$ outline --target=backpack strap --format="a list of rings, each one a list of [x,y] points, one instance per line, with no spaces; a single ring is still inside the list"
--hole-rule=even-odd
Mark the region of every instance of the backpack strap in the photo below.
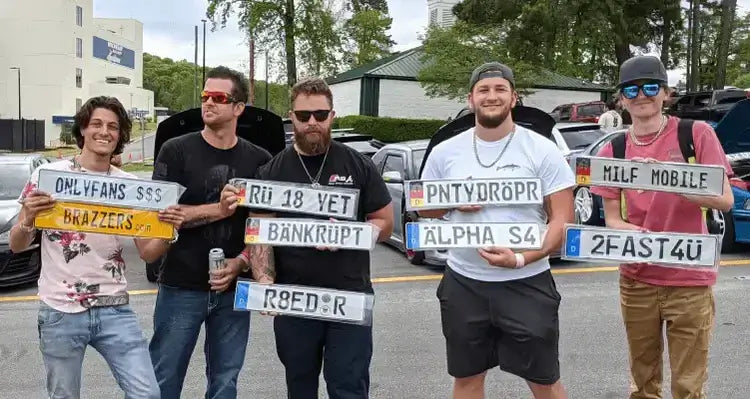
[[[681,152],[686,162],[690,164],[696,164],[697,162],[693,134],[693,128],[694,120],[686,119],[680,119],[678,123],[678,139]],[[708,221],[709,215],[709,209],[703,206],[701,209],[704,222]]]
[[[613,158],[621,159],[625,159],[626,137],[627,133],[618,135],[611,141],[613,154]],[[627,207],[625,198],[624,189],[620,189],[620,203],[621,217],[623,221],[627,221]]]
[[[693,134],[693,125],[694,121],[689,119],[680,119],[678,123],[678,138],[680,149],[686,162],[692,164],[696,163],[696,157]]]
[[[611,141],[612,145],[613,154],[613,158],[624,159],[625,157],[626,138],[626,134],[621,134],[623,135],[618,135]]]

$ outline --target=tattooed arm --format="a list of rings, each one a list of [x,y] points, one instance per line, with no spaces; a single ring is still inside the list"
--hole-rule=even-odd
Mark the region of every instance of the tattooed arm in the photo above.
[[[228,217],[232,215],[234,210],[230,212],[226,209],[221,207],[221,203],[212,203],[214,204],[196,205],[192,206],[188,205],[182,205],[185,214],[185,218],[181,228],[192,228],[208,224]]]
[[[247,247],[246,250],[249,255],[250,270],[254,279],[259,282],[266,283],[274,283],[276,275],[274,253],[272,247],[267,245],[253,245]]]

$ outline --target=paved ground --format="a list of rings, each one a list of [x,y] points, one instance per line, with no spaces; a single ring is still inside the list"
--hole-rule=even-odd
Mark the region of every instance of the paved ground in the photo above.
[[[132,142],[125,146],[122,155],[123,162],[134,161],[132,162],[140,161],[144,159],[142,155],[145,151],[145,159],[153,158],[155,139],[155,133],[151,133],[146,135],[142,145],[140,138],[132,141]]]
[[[444,347],[435,292],[438,269],[411,266],[395,251],[387,247],[378,247],[373,254],[373,274],[376,280],[375,347],[372,369],[372,397],[385,399],[418,398],[432,399],[449,397],[451,382],[445,371]],[[617,275],[612,269],[556,262],[554,268],[558,287],[563,297],[561,309],[561,363],[563,380],[569,389],[571,398],[625,398],[628,384],[626,350],[617,294]],[[750,263],[748,253],[724,256],[729,266],[723,267],[716,289],[717,305],[717,320],[712,346],[708,393],[710,398],[743,399],[750,397],[750,380],[747,372],[750,356],[746,346],[750,339],[750,318],[747,311],[750,295]],[[42,398],[44,394],[44,374],[37,340],[35,288],[29,287],[0,293],[0,366],[4,371],[0,376],[3,398]],[[270,318],[253,315],[251,337],[245,367],[239,382],[242,398],[285,398],[283,369],[276,357]],[[146,281],[142,265],[131,246],[125,256],[131,266],[128,273],[132,288],[137,291],[132,300],[146,335],[151,336],[155,285]],[[98,354],[90,350],[85,360],[84,397],[101,399],[122,397],[106,365]],[[488,378],[488,398],[530,398],[525,385],[518,379],[495,370]],[[205,364],[200,343],[190,365],[183,398],[199,398],[203,393]]]

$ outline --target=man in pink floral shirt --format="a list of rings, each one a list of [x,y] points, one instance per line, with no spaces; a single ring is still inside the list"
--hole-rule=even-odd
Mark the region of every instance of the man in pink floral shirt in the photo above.
[[[79,398],[82,363],[86,347],[90,344],[104,357],[127,398],[160,398],[160,392],[151,363],[146,341],[133,311],[128,304],[127,283],[124,275],[126,267],[122,254],[121,238],[113,235],[47,230],[42,232],[41,250],[42,268],[38,284],[41,303],[38,318],[40,346],[47,372],[47,387],[50,398]],[[73,129],[81,154],[71,159],[43,165],[33,173],[19,199],[23,206],[17,222],[10,231],[10,248],[16,253],[29,247],[35,236],[34,219],[39,212],[53,207],[55,201],[49,194],[37,190],[40,169],[75,171],[119,177],[135,177],[109,164],[112,155],[121,153],[125,143],[129,141],[131,123],[124,108],[117,99],[109,97],[96,97],[89,100],[76,115]],[[147,260],[157,259],[170,243],[156,239],[135,239],[141,257]],[[179,206],[173,206],[160,213],[160,219],[179,228],[185,215]]]

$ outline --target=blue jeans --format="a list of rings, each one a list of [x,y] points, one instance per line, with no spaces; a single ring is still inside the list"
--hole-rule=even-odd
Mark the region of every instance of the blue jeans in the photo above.
[[[38,316],[38,326],[41,351],[46,369],[48,394],[51,399],[63,399],[80,398],[82,364],[86,348],[89,344],[102,355],[108,364],[116,380],[128,399],[142,398],[155,399],[160,398],[160,392],[149,357],[146,340],[138,323],[136,315],[128,305],[92,308],[80,313],[65,313],[56,310],[41,302]]]
[[[187,290],[161,284],[159,288],[154,314],[154,333],[149,348],[156,376],[161,389],[162,399],[179,399],[187,369],[203,323],[206,330],[204,348],[206,363],[207,391],[205,397],[211,399],[237,398],[237,379],[244,362],[249,333],[250,312],[233,311],[234,299],[234,291],[222,293]]]
[[[318,399],[320,371],[322,367],[328,393],[330,399],[369,399],[370,373],[370,365],[373,352],[372,326],[363,326],[286,316],[277,316],[273,319],[278,357],[286,369],[287,397],[291,399]]]

